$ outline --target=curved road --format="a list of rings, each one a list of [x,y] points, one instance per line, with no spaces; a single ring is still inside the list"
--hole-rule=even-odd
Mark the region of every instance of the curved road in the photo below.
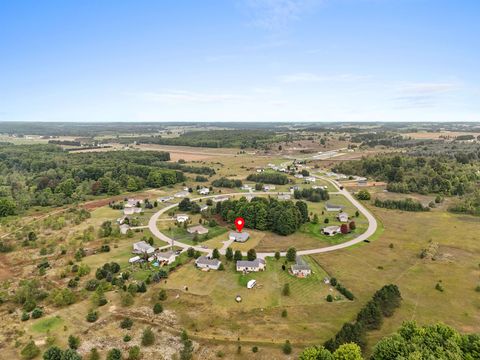
[[[317,178],[324,180],[332,184],[337,189],[336,193],[344,195],[366,218],[369,224],[367,230],[355,238],[346,242],[340,244],[324,247],[306,250],[301,250],[297,251],[297,255],[307,255],[328,252],[338,250],[349,247],[364,241],[374,234],[377,228],[377,221],[371,213],[345,189],[341,190],[338,182],[321,176],[313,175]],[[213,249],[206,249],[200,246],[192,246],[175,240],[167,236],[158,230],[156,223],[161,215],[178,206],[178,204],[173,204],[160,210],[151,217],[148,224],[148,227],[152,234],[161,240],[170,244],[166,248],[172,244],[178,247],[185,249],[192,247],[198,251],[210,253]],[[257,252],[257,258],[274,257],[275,252]],[[220,195],[210,195],[191,199],[193,202],[201,199],[213,198]],[[274,195],[279,194],[274,192],[255,192],[254,195]],[[245,193],[231,193],[229,194],[220,194],[223,195],[245,195]],[[281,256],[285,256],[287,252],[281,252]],[[222,254],[226,251],[220,251]]]

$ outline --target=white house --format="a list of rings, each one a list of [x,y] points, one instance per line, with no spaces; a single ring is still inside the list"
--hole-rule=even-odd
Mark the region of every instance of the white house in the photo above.
[[[301,256],[297,256],[296,259],[296,263],[293,265],[291,267],[292,274],[298,277],[306,277],[310,275],[311,275],[311,269],[309,265],[305,262]]]
[[[213,202],[217,202],[216,203],[225,201],[229,200],[229,196],[225,195],[221,195],[223,196],[218,196],[213,199]]]
[[[253,185],[247,184],[243,184],[241,188],[241,190],[243,190],[248,191],[253,190]]]
[[[314,185],[313,184],[312,189],[318,189],[327,190],[328,188],[327,186],[323,185]]]
[[[264,185],[263,188],[264,191],[269,191],[274,190],[277,188],[273,185]]]
[[[341,233],[341,230],[339,226],[330,226],[323,228],[322,231],[323,234],[329,236],[333,236],[337,234]]]
[[[127,199],[127,201],[125,205],[127,207],[135,207],[139,204],[142,204],[143,202],[143,200],[131,198],[129,199]]]
[[[303,179],[307,182],[316,182],[316,178],[312,176],[308,176]]]
[[[200,256],[200,257],[196,259],[195,263],[197,267],[203,269],[207,269],[218,270],[221,264],[221,261],[217,259],[211,259],[206,256]]]
[[[136,207],[127,207],[123,209],[123,213],[126,217],[126,215],[131,215],[135,214],[140,213],[142,212],[142,208]]]
[[[208,195],[210,192],[209,188],[204,187],[204,188],[199,189],[198,192],[201,195]]]
[[[131,264],[134,264],[140,262],[142,260],[140,256],[135,256],[131,258],[127,261]]]
[[[294,177],[297,178],[302,179],[304,176],[301,174],[295,174]]]
[[[325,210],[328,211],[342,211],[344,207],[340,205],[330,204],[332,203],[327,203],[325,206]]]
[[[255,196],[256,195],[251,194],[248,194],[246,195],[245,196],[245,197],[249,203]]]
[[[174,197],[180,198],[187,197],[189,194],[189,192],[184,190],[185,191],[181,191],[174,194]]]
[[[165,202],[173,200],[175,198],[172,196],[164,196],[166,197],[161,197],[157,199],[157,201],[162,203]]]
[[[194,226],[187,228],[187,232],[191,234],[196,234],[194,233],[201,235],[206,234],[210,231],[208,229],[201,225],[198,225]]]
[[[124,224],[128,219],[128,217],[127,216],[123,216],[123,217],[117,219],[116,222],[120,225]]]
[[[349,218],[348,213],[344,212],[342,212],[338,214],[337,219],[341,222],[348,222]]]
[[[252,261],[247,261],[241,260],[237,261],[236,265],[236,269],[237,271],[248,272],[256,272],[265,270],[266,264],[264,260],[258,258]]]
[[[231,231],[229,234],[229,240],[237,242],[246,242],[249,238],[249,233],[245,231],[241,232]]]
[[[289,200],[291,199],[291,195],[289,194],[280,194],[277,196],[278,200]]]
[[[156,257],[159,262],[164,265],[168,265],[174,262],[176,258],[176,256],[175,252],[171,251],[168,251],[164,252],[160,252],[156,253]]]
[[[133,244],[133,253],[137,254],[141,254],[143,255],[145,254],[150,255],[154,253],[155,252],[155,248],[151,246],[151,245],[144,241],[140,241]]]
[[[200,208],[201,213],[202,212],[207,210],[208,209],[208,205],[201,205]]]
[[[120,233],[124,235],[127,234],[127,233],[130,228],[130,226],[126,224],[121,224],[119,228],[120,228]]]
[[[177,214],[176,217],[176,221],[180,223],[182,223],[189,220],[189,216],[186,214]]]

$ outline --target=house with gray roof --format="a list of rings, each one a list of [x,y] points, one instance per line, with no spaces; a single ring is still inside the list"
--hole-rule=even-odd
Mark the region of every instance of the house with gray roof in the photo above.
[[[206,256],[201,256],[195,260],[195,263],[198,268],[203,269],[207,269],[218,270],[221,264],[221,261],[217,259],[212,259]]]
[[[310,275],[311,275],[311,268],[301,256],[297,256],[296,259],[296,263],[293,265],[291,267],[292,274],[298,277],[306,277]]]
[[[167,251],[165,252],[160,252],[156,253],[156,257],[159,262],[163,264],[168,265],[174,262],[176,258],[177,255],[172,251]]]
[[[144,254],[150,255],[154,253],[155,252],[155,248],[151,246],[151,245],[144,241],[140,241],[133,244],[133,253],[141,255],[146,255]]]
[[[265,260],[257,258],[256,260],[250,261],[241,260],[237,261],[236,265],[236,269],[237,271],[248,272],[256,272],[265,270],[266,264]]]
[[[326,211],[342,211],[344,208],[344,206],[332,204],[330,203],[326,203],[325,208]]]
[[[201,225],[196,225],[187,228],[187,232],[191,234],[196,234],[194,233],[201,235],[206,234],[210,231],[208,229]]]
[[[245,231],[242,232],[232,231],[229,234],[229,240],[237,242],[242,242],[240,243],[246,242],[249,238],[249,233]]]

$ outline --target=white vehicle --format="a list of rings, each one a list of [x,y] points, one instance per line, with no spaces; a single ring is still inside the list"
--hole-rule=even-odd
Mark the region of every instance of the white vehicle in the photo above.
[[[256,280],[252,279],[253,280],[249,280],[247,284],[247,288],[249,289],[253,289],[251,288],[255,287],[256,283]]]

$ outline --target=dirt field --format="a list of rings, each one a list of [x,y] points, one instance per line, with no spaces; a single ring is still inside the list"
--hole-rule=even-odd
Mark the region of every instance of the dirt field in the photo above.
[[[439,139],[445,137],[453,139],[458,136],[463,135],[472,135],[476,137],[480,135],[480,133],[466,132],[456,132],[446,131],[442,131],[440,132],[424,132],[408,133],[402,134],[406,137],[410,137],[414,139]]]

